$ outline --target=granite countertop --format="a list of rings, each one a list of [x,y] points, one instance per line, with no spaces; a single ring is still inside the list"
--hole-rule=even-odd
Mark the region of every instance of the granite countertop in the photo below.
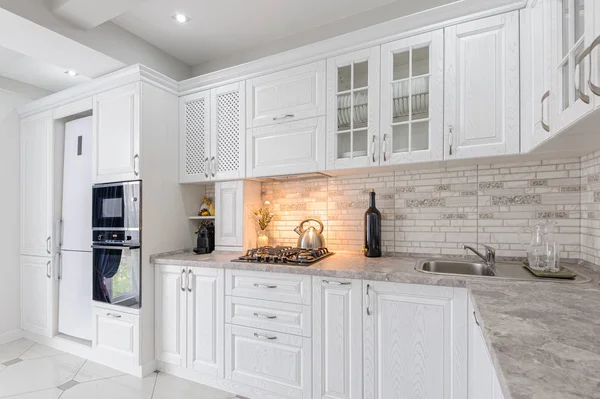
[[[600,273],[573,263],[570,268],[589,278],[580,283],[560,283],[529,281],[513,281],[476,277],[427,274],[414,270],[415,263],[422,258],[401,256],[370,258],[355,254],[338,253],[309,267],[232,262],[240,253],[215,253],[207,255],[196,255],[190,252],[179,252],[154,256],[150,260],[156,264],[172,264],[191,266],[303,274],[407,283],[461,287],[468,288],[479,318],[488,347],[506,399],[565,399],[600,398],[600,289],[598,285]]]

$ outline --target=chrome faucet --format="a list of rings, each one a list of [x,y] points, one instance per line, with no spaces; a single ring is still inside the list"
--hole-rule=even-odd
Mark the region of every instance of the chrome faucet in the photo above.
[[[481,244],[485,247],[486,253],[485,257],[484,255],[483,255],[478,251],[472,247],[467,245],[463,245],[463,249],[465,250],[469,250],[476,254],[479,257],[486,262],[487,265],[495,271],[496,263],[496,253],[495,255],[496,250],[494,248],[487,245]]]

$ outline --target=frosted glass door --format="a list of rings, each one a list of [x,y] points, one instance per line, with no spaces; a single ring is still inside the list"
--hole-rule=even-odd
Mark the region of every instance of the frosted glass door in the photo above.
[[[382,163],[390,164],[443,159],[443,31],[437,31],[382,45],[382,133],[381,137]]]
[[[334,58],[328,59],[328,110],[327,114],[328,146],[327,168],[331,170],[352,167],[361,167],[379,164],[378,144],[379,140],[377,108],[379,103],[379,46]]]

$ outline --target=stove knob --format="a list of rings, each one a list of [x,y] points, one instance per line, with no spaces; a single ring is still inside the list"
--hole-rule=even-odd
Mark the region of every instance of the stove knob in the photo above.
[[[102,234],[98,234],[97,239],[99,241],[103,241],[104,239],[104,235]]]

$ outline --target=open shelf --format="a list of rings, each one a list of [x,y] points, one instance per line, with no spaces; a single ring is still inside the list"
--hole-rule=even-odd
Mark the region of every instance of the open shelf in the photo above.
[[[215,218],[215,216],[191,216],[190,215],[189,220],[214,220]]]

